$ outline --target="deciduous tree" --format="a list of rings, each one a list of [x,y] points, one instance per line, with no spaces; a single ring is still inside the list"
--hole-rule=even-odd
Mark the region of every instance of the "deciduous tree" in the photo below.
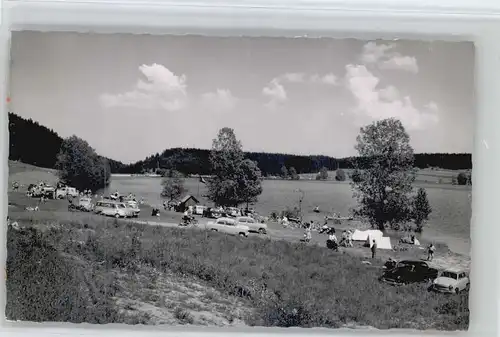
[[[254,161],[245,160],[241,143],[236,138],[233,129],[225,127],[220,130],[217,137],[213,141],[210,157],[212,176],[207,182],[208,198],[213,201],[216,205],[227,206],[237,206],[243,203],[249,203],[255,201],[258,196],[262,193],[261,183],[262,179],[260,170]]]
[[[344,181],[346,180],[346,176],[345,172],[341,169],[339,169],[336,171],[335,180],[340,181]]]
[[[58,171],[59,178],[65,183],[74,187],[81,191],[87,189],[94,191],[107,187],[110,183],[111,171],[109,165],[105,159],[97,155],[94,149],[85,141],[75,136],[64,139],[61,145],[60,151],[57,157],[56,167]]]
[[[428,219],[432,211],[431,207],[428,200],[426,190],[420,187],[415,198],[414,197],[413,213],[413,217],[416,227],[415,232],[423,232],[423,227],[425,223]]]
[[[163,185],[161,196],[168,199],[170,201],[175,200],[181,197],[187,191],[184,185],[184,180],[182,174],[177,171],[173,170],[168,170],[165,174],[164,178],[162,180],[162,187]]]
[[[365,158],[369,162],[364,164],[365,168],[359,172],[359,182],[350,182],[360,206],[354,211],[356,215],[367,218],[373,226],[381,230],[385,229],[387,224],[394,229],[398,229],[411,218],[412,204],[412,183],[414,182],[416,173],[413,167],[414,153],[410,143],[410,138],[400,121],[394,118],[390,118],[374,122],[367,126],[361,128],[355,147],[361,157]]]
[[[287,167],[284,165],[282,165],[281,170],[281,177],[284,179],[288,179],[289,175],[289,173]]]
[[[294,167],[290,167],[289,172],[290,179],[295,180],[299,180],[300,178],[295,168]]]
[[[328,169],[326,167],[322,167],[316,178],[318,180],[327,180],[329,175],[328,174]]]

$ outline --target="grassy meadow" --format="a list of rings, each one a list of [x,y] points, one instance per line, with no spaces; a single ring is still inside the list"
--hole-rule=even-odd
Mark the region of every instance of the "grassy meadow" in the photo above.
[[[306,245],[298,243],[303,231],[284,230],[275,224],[270,224],[270,235],[263,237],[252,236],[246,239],[194,229],[188,230],[104,218],[86,213],[67,213],[65,200],[51,200],[41,206],[41,212],[26,212],[23,207],[37,200],[28,198],[21,192],[9,192],[9,215],[20,224],[21,230],[8,229],[7,300],[7,318],[13,320],[146,324],[190,324],[227,326],[250,325],[287,327],[361,327],[455,330],[468,328],[468,293],[457,295],[444,295],[427,292],[425,284],[395,287],[380,283],[377,279],[387,256],[421,258],[423,252],[418,250],[404,254],[384,252],[369,264],[363,263],[370,251],[359,247],[350,254],[344,250],[338,253],[324,248],[324,237],[314,233],[313,240],[316,244]],[[264,193],[255,207],[261,214],[297,205],[297,187],[305,191],[303,208],[308,217],[318,216],[311,210],[316,205],[326,212],[332,208],[344,215],[353,204],[348,183],[305,181],[264,181]],[[470,212],[470,188],[443,184],[418,183],[428,187],[429,198],[434,211],[431,225],[469,223],[460,212]],[[111,192],[118,188],[122,193],[131,192],[151,202],[160,202],[160,178],[117,177],[112,180]],[[43,180],[50,182],[52,171],[13,163],[9,179],[25,185]],[[188,178],[185,183],[192,195],[203,195],[203,184]],[[177,221],[178,214],[164,212],[160,221]],[[154,220],[148,215],[149,207],[145,205],[140,220]],[[438,247],[438,256],[446,253],[447,247]]]
[[[362,263],[363,258],[335,252],[316,246],[256,238],[245,239],[197,230],[186,230],[104,219],[87,223],[79,221],[31,221],[18,218],[21,230],[8,230],[7,302],[7,319],[40,320],[103,323],[147,323],[176,319],[178,324],[195,323],[196,312],[200,316],[200,302],[222,309],[227,326],[236,321],[249,325],[289,327],[349,327],[370,326],[378,328],[443,329],[466,329],[468,324],[467,293],[449,296],[427,292],[426,285],[413,285],[402,287],[389,286],[377,281],[383,261],[377,260],[368,265]],[[160,284],[164,284],[163,275],[169,275],[182,280],[181,287],[194,281],[201,295],[196,300],[187,298],[180,304],[153,291]],[[223,294],[225,298],[214,299],[217,293]],[[164,312],[171,307],[169,314]]]

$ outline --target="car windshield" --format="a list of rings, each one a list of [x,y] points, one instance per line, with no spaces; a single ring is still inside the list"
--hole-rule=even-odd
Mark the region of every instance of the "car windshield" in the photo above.
[[[119,204],[119,206],[118,204],[119,208],[125,208],[127,207],[123,204]]]
[[[445,271],[444,271],[441,276],[442,277],[444,277],[454,279],[456,280],[458,278],[458,274],[453,272]]]

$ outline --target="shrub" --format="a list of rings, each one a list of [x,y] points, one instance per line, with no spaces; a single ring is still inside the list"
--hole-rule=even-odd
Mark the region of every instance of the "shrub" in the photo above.
[[[328,169],[326,167],[322,167],[320,171],[316,177],[316,180],[327,180],[329,175],[328,174]]]
[[[460,172],[457,176],[457,181],[458,185],[466,185],[468,180],[466,173],[462,172]]]
[[[300,180],[300,177],[297,172],[295,168],[293,167],[291,167],[289,171],[289,176],[291,180]]]
[[[300,216],[300,210],[296,207],[295,207],[292,209],[291,209],[287,207],[284,211],[281,212],[281,217],[285,216],[288,218],[299,218]]]
[[[472,183],[471,173],[470,172],[464,173],[466,172],[461,172],[457,175],[456,180],[458,185],[471,185]]]
[[[96,271],[90,266],[63,258],[56,248],[52,246],[43,235],[32,228],[22,229],[18,231],[9,228],[7,235],[7,293],[6,316],[8,320],[19,320],[40,322],[47,321],[60,321],[76,323],[95,323],[122,322],[124,318],[118,314],[111,299],[114,292],[114,283],[94,277]],[[51,235],[53,240],[57,240],[54,234],[62,234],[57,231],[51,231],[46,234]]]
[[[346,176],[345,172],[341,169],[339,169],[336,171],[336,175],[335,177],[336,181],[344,181],[346,180]]]

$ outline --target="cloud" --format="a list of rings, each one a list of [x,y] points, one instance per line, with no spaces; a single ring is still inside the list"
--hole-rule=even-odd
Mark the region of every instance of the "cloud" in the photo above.
[[[406,71],[417,74],[419,70],[416,58],[411,56],[402,55],[398,52],[392,52],[395,46],[394,44],[378,44],[375,42],[368,42],[363,46],[363,50],[360,56],[361,63],[365,65],[374,65],[381,69]]]
[[[276,80],[278,80],[278,82],[281,78],[281,80],[293,83],[301,83],[305,81],[306,79],[306,75],[303,73],[286,73]]]
[[[346,73],[345,84],[356,100],[356,107],[354,111],[361,116],[366,117],[372,120],[379,120],[392,117],[398,118],[408,130],[420,130],[433,125],[439,122],[439,118],[437,114],[439,109],[435,102],[430,102],[420,109],[416,108],[408,96],[402,97],[398,90],[393,86],[388,86],[381,89],[377,88],[380,82],[379,78],[369,71],[365,65],[346,65]]]
[[[262,93],[270,99],[266,106],[270,108],[275,108],[284,102],[288,99],[287,94],[284,87],[279,80],[275,78],[265,87],[263,88]]]
[[[302,73],[286,73],[279,76],[270,81],[268,85],[261,92],[271,100],[265,105],[271,108],[275,108],[289,99],[284,86],[286,83],[303,84],[313,84],[338,85],[338,78],[332,72],[322,76],[317,74],[309,75]]]
[[[310,78],[310,82],[313,83],[318,83],[328,85],[338,85],[338,78],[332,73],[330,73],[323,76],[316,75],[312,75]]]
[[[227,89],[218,89],[214,92],[206,93],[202,95],[202,102],[203,106],[211,110],[223,112],[231,110],[234,108],[238,101],[238,99],[232,95],[231,91]]]
[[[183,109],[187,103],[187,93],[186,76],[182,75],[178,76],[162,65],[156,63],[151,65],[140,65],[139,70],[145,80],[139,79],[133,89],[125,93],[111,94],[104,94],[100,96],[100,101],[103,106],[108,108],[129,107],[146,110],[157,109],[161,109],[169,111],[175,111]]]
[[[338,85],[337,78],[333,73],[329,73],[322,76],[317,74],[309,75],[302,73],[287,73],[275,78],[275,79],[281,83],[314,83],[332,85]]]
[[[361,62],[364,64],[374,64],[378,62],[382,58],[386,57],[386,52],[394,48],[394,44],[381,44],[379,45],[375,42],[367,42],[363,47],[363,51],[360,57]]]
[[[418,73],[419,70],[416,59],[415,57],[395,55],[378,65],[382,69],[386,69],[403,70],[414,73]]]

